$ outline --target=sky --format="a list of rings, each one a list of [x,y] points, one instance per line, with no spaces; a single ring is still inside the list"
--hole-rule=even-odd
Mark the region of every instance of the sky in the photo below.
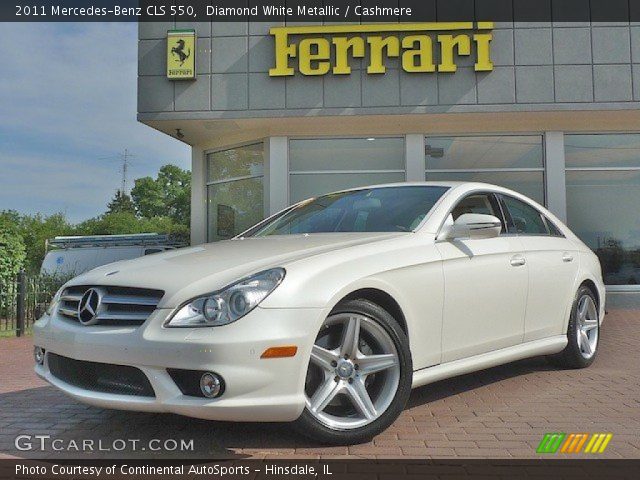
[[[129,190],[135,178],[155,175],[162,165],[169,163],[190,169],[190,147],[137,121],[137,23],[0,23],[0,44],[5,46],[0,73],[0,210],[11,209],[27,214],[64,212],[73,223],[103,214],[107,204],[121,184],[121,161],[118,156],[126,147],[133,156],[129,172]]]

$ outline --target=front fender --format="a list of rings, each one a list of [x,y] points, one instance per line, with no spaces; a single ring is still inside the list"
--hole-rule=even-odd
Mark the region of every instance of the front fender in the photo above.
[[[428,253],[431,249],[423,248],[421,262],[414,263],[418,255],[413,254],[414,262],[398,267],[402,262],[404,256],[411,257],[411,252],[397,252],[382,259],[378,257],[379,262],[366,264],[366,260],[355,260],[339,265],[332,265],[325,261],[322,267],[319,263],[312,268],[287,268],[287,275],[281,286],[260,305],[264,308],[322,308],[325,318],[339,302],[354,292],[365,289],[377,289],[391,296],[400,307],[404,315],[415,369],[423,368],[437,364],[441,361],[441,341],[444,286],[442,263],[436,252],[432,254]],[[316,325],[318,331],[321,325]]]
[[[392,297],[399,306],[404,316],[411,351],[415,370],[439,364],[441,360],[441,344],[444,286],[441,263],[436,263],[405,268],[400,270],[390,271],[361,279],[346,286],[333,296],[330,302],[332,308],[348,295],[359,290],[374,289],[384,292]]]

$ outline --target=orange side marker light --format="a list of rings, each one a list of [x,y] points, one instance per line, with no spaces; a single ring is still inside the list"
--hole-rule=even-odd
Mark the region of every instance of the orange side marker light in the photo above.
[[[273,347],[269,348],[262,353],[261,357],[262,359],[275,358],[279,358],[294,357],[297,352],[297,346],[280,346],[278,347]]]

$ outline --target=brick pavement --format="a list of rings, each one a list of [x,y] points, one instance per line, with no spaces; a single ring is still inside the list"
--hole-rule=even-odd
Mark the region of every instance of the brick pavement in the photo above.
[[[365,457],[369,458],[486,457],[528,458],[536,456],[535,448],[545,432],[611,432],[615,435],[603,457],[640,458],[640,310],[617,310],[609,313],[602,331],[599,357],[590,369],[570,371],[555,369],[539,357],[444,381],[415,390],[405,411],[392,427],[369,443],[347,447],[328,447],[315,445],[293,433],[288,425],[268,424],[238,424],[201,421],[173,415],[110,411],[82,405],[47,386],[32,373],[31,339],[0,339],[0,456],[42,457],[51,456],[60,457],[60,453],[19,452],[14,447],[15,436],[21,434],[48,434],[65,441],[87,439],[103,440],[102,448],[109,448],[115,438],[140,439],[143,446],[151,439],[194,439],[195,452],[189,453],[133,453],[129,447],[123,452],[95,452],[83,456],[94,458],[100,456],[123,457],[157,457],[184,456],[218,458],[289,458],[293,457],[316,458]],[[77,457],[82,455],[71,451],[70,456]]]

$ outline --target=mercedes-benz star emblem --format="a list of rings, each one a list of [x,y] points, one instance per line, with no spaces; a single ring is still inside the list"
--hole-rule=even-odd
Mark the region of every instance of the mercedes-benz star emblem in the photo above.
[[[83,295],[78,306],[78,320],[84,325],[92,325],[98,322],[97,316],[101,301],[101,293],[96,289],[90,287]]]

